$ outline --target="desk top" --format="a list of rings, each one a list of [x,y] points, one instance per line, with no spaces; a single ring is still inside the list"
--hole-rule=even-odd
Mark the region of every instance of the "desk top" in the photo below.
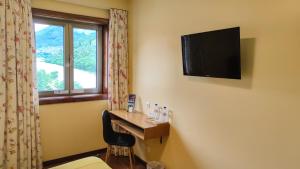
[[[160,124],[157,124],[151,121],[145,114],[138,112],[129,112],[121,110],[117,110],[115,111],[111,111],[112,114],[118,117],[135,125],[143,129],[145,129],[155,127]]]

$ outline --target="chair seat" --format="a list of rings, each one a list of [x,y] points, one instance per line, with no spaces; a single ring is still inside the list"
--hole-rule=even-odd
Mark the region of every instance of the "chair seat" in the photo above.
[[[134,136],[130,135],[131,134],[120,133],[116,133],[116,137],[115,138],[117,139],[115,139],[108,143],[108,144],[113,145],[120,146],[131,147],[135,144],[135,140]]]

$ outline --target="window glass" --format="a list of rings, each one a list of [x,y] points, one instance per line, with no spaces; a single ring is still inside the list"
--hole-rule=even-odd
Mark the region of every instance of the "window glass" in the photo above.
[[[74,79],[73,88],[76,89],[92,89],[97,87],[97,36],[97,32],[98,31],[89,29],[73,28],[73,57],[74,64],[73,62],[74,67],[73,72]]]
[[[39,91],[46,91],[63,90],[65,89],[64,64],[64,27],[55,25],[35,23],[34,26],[35,30],[36,50],[37,72],[37,85]]]
[[[103,43],[102,33],[102,27],[92,24],[69,22],[64,20],[60,20],[44,18],[34,18],[35,40],[36,45],[37,71],[37,84],[40,97],[47,97],[63,95],[89,94],[100,93],[102,86],[102,65],[100,65],[103,53],[102,52],[102,46],[98,45]]]

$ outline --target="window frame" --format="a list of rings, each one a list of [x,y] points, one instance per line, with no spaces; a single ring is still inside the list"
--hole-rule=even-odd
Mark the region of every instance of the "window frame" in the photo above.
[[[46,10],[42,9],[32,8],[33,15],[33,19],[34,23],[41,23],[62,26],[64,26],[64,72],[65,90],[55,91],[39,92],[40,100],[40,104],[49,104],[71,102],[83,101],[96,100],[107,100],[107,57],[108,25],[108,21],[107,19],[84,16],[53,11]],[[74,68],[73,41],[73,28],[86,29],[92,29],[97,31],[97,65],[96,88],[92,89],[74,90],[73,82],[74,76],[73,72]]]
[[[96,88],[75,89],[74,88],[74,54],[73,45],[74,43],[70,43],[69,49],[70,51],[69,57],[70,56],[69,60],[70,66],[70,75],[69,80],[70,84],[70,95],[85,94],[92,94],[99,93],[102,87],[101,81],[102,79],[101,67],[103,57],[100,56],[103,54],[102,43],[102,27],[94,25],[86,25],[88,24],[83,25],[82,23],[75,23],[71,25],[69,25],[70,36],[68,41],[73,42],[74,38],[73,36],[74,34],[74,28],[96,30],[97,44],[97,56],[96,60],[97,64],[96,71],[97,76],[96,77]]]
[[[67,23],[65,23],[61,21],[50,19],[46,18],[48,19],[37,17],[33,19],[33,23],[46,24],[56,26],[62,26],[64,30],[63,33],[64,39],[63,43],[63,47],[64,53],[63,51],[64,57],[64,90],[43,91],[39,91],[39,97],[49,97],[63,95],[69,95],[67,94],[62,94],[69,90],[69,80],[67,80],[69,76],[69,71],[70,69],[68,63],[69,63],[68,59],[69,53],[69,43],[67,43],[67,42],[69,38],[68,36]]]

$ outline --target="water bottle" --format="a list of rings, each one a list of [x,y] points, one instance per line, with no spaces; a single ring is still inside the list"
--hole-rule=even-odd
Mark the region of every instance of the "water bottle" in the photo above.
[[[156,119],[156,116],[159,110],[157,109],[159,109],[158,104],[155,104],[154,107],[153,111],[151,111],[150,116],[151,118]]]
[[[158,106],[157,105],[157,110],[155,114],[155,121],[160,122],[161,115],[162,111],[162,107]]]
[[[151,105],[149,101],[147,101],[146,104],[146,115],[149,117],[151,117]]]
[[[161,116],[161,122],[168,122],[169,120],[169,111],[165,105],[162,110],[162,115],[161,113],[162,118]]]

